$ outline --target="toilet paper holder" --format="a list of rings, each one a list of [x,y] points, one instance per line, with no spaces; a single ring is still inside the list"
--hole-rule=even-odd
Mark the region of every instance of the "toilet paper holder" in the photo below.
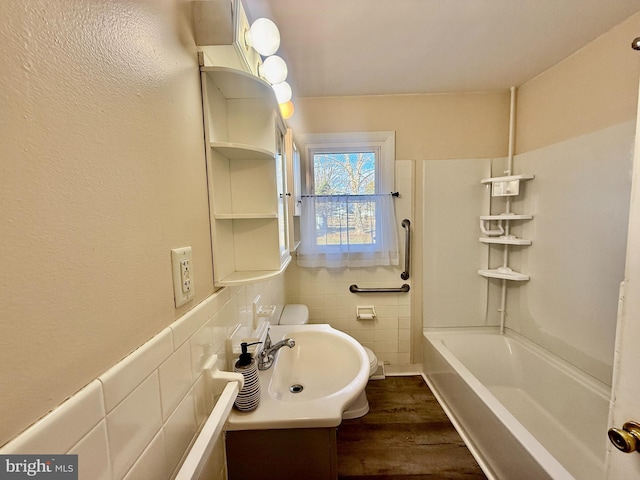
[[[356,318],[359,320],[372,320],[376,318],[375,306],[356,306]]]

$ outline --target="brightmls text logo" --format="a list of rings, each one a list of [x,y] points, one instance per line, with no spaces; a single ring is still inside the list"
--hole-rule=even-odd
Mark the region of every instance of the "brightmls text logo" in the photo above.
[[[78,455],[0,455],[0,480],[28,480],[32,479],[51,480],[78,480]]]

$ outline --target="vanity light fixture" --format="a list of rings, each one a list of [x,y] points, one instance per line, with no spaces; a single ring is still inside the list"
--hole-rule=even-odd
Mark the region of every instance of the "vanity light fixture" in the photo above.
[[[294,105],[292,101],[291,100],[287,102],[279,104],[279,106],[283,119],[286,120],[292,117],[294,113]]]
[[[257,64],[257,75],[262,77],[272,85],[283,119],[290,119],[294,111],[293,103],[290,101],[292,97],[292,90],[289,84],[285,81],[288,74],[288,68],[285,61],[281,57],[274,55],[280,45],[280,34],[278,29],[274,22],[266,18],[258,18],[252,23],[250,28],[244,32],[244,40],[247,47],[251,47],[261,56],[266,57],[262,62]]]
[[[288,74],[288,69],[284,60],[280,57],[276,55],[268,56],[259,68],[259,72],[271,85],[284,82]]]
[[[280,104],[286,103],[291,99],[292,95],[292,90],[289,84],[285,81],[277,84],[271,85],[275,93],[277,101]]]
[[[252,47],[260,54],[264,56],[273,55],[278,49],[280,45],[280,34],[278,29],[274,22],[266,18],[259,18],[254,21],[249,30],[245,31],[245,44]]]

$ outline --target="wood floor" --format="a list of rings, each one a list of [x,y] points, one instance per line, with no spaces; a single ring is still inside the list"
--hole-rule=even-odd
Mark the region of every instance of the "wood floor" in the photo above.
[[[370,381],[366,389],[371,411],[360,419],[344,420],[338,428],[338,472],[340,480],[427,480],[471,479],[486,480],[485,476],[453,427],[421,376],[406,377],[388,377],[384,380]]]

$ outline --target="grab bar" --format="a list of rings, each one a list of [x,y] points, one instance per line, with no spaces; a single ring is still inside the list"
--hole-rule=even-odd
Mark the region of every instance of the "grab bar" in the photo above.
[[[410,222],[408,219],[404,219],[401,224],[403,228],[405,228],[406,232],[405,249],[405,270],[401,274],[401,279],[405,280],[409,279],[410,275],[409,270],[410,272]]]
[[[410,291],[410,287],[407,283],[398,288],[361,288],[354,284],[349,287],[349,291],[352,293],[405,293]]]

